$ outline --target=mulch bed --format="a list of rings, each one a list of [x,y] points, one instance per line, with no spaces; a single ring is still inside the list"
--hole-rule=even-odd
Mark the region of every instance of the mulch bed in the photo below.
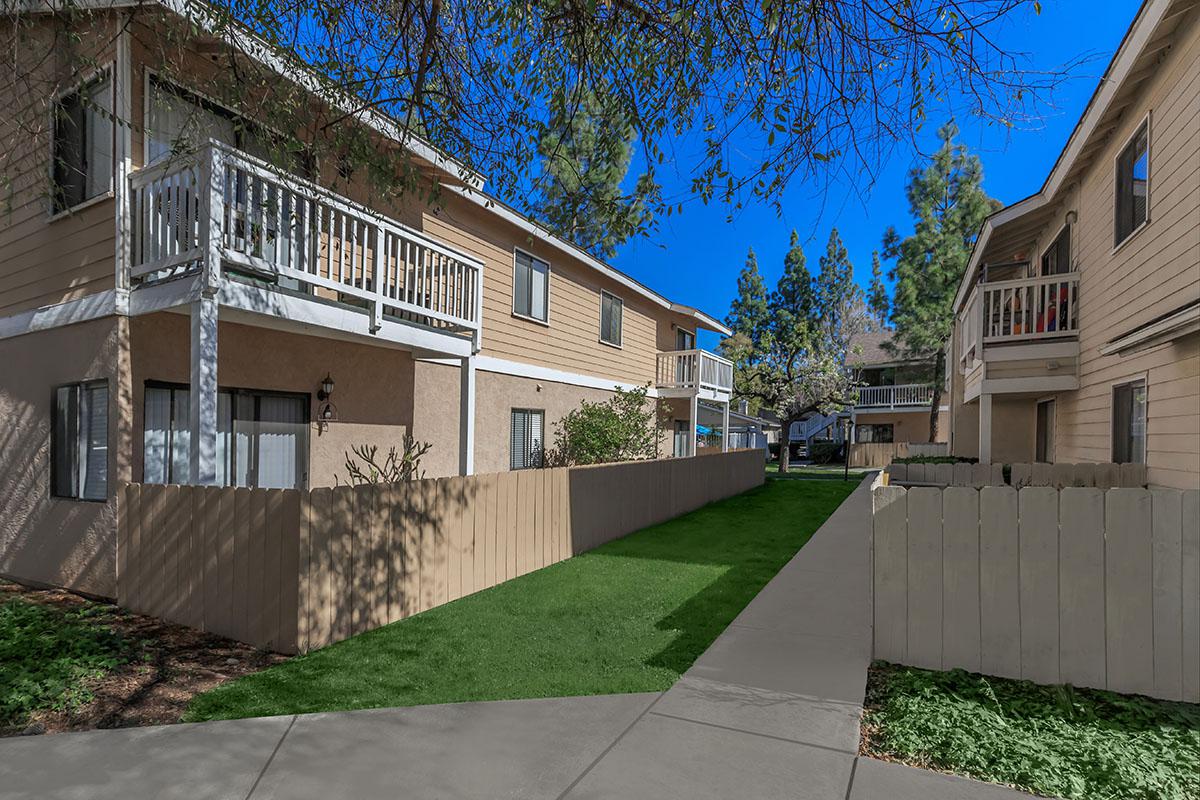
[[[245,644],[151,617],[136,614],[59,589],[36,589],[0,580],[0,604],[16,596],[26,601],[65,610],[78,610],[89,605],[105,611],[96,617],[96,624],[106,625],[123,638],[138,644],[140,655],[89,684],[95,698],[84,706],[68,711],[39,710],[18,727],[0,727],[0,736],[142,726],[179,722],[192,698],[218,685],[287,660],[287,656],[266,652]]]

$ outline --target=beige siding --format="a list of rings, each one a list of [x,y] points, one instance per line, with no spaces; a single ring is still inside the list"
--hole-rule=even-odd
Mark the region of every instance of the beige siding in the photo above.
[[[86,23],[94,32],[84,43],[71,42],[62,29],[55,30],[49,17],[29,17],[18,25],[6,24],[2,39],[5,71],[22,77],[18,81],[5,81],[0,90],[0,106],[7,110],[0,118],[0,184],[6,188],[0,202],[0,317],[113,288],[115,272],[115,221],[113,200],[104,199],[52,220],[50,216],[50,125],[53,96],[83,80],[94,67],[108,64],[114,57],[115,15],[103,13],[89,16]]]

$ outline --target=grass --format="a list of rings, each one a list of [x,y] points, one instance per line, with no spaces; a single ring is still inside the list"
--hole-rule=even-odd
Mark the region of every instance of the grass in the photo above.
[[[1200,706],[1063,686],[1047,686],[956,671],[940,672],[876,664],[869,682],[864,727],[868,754],[1012,786],[1045,796],[1106,800],[1200,798]]]
[[[112,671],[132,657],[135,646],[105,625],[106,617],[112,613],[111,607],[96,605],[77,610],[67,610],[40,605],[15,597],[0,603],[0,727],[21,726],[35,710],[72,710],[92,700],[90,682]]]
[[[605,545],[597,549],[448,604],[223,685],[193,700],[185,719],[196,720],[450,702],[659,691],[671,686],[854,488],[855,483],[778,481]]]
[[[778,461],[769,461],[765,468],[768,478],[842,480],[845,475],[845,467],[843,463],[829,464],[789,464],[789,472],[780,476],[778,472]],[[863,476],[873,468],[850,467],[849,472],[849,480],[857,485]]]

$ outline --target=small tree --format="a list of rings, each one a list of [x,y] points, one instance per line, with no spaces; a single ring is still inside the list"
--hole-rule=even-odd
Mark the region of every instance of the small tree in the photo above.
[[[929,429],[930,441],[936,441],[945,362],[944,350],[954,325],[953,302],[980,227],[987,216],[1001,206],[982,189],[983,169],[979,159],[953,140],[959,131],[952,121],[938,130],[942,143],[924,168],[911,170],[906,194],[915,225],[913,234],[901,239],[892,227],[884,235],[884,256],[897,260],[891,274],[895,281],[892,316],[896,329],[896,349],[911,357],[934,357]]]
[[[345,465],[349,478],[350,485],[381,484],[399,483],[422,479],[424,474],[420,467],[421,458],[432,448],[431,444],[415,440],[411,433],[406,431],[403,438],[403,451],[399,453],[394,446],[390,448],[386,456],[380,459],[377,445],[352,445],[351,452],[345,453]],[[335,474],[335,482],[339,481]]]
[[[657,458],[659,454],[660,433],[665,419],[665,408],[648,397],[648,386],[629,390],[616,389],[613,396],[603,402],[582,401],[581,405],[564,416],[557,424],[554,447],[546,454],[547,463],[554,466],[571,466]]]

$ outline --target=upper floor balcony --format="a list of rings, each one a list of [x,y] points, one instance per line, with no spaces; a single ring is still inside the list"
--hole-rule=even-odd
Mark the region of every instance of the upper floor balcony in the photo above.
[[[983,349],[991,345],[1018,343],[1034,343],[1049,340],[1077,339],[1079,332],[1079,273],[1066,273],[980,283],[972,291],[958,320],[958,333],[961,342],[960,361],[964,370],[983,359]]]
[[[933,384],[902,384],[900,385],[870,386],[859,387],[856,408],[895,408],[929,406],[932,401],[933,391]]]
[[[728,403],[732,397],[733,383],[733,363],[725,358],[701,349],[658,352],[656,371],[656,386],[661,395],[671,397],[687,397],[696,396],[704,399]]]
[[[482,322],[482,263],[315,183],[221,143],[212,140],[195,154],[173,157],[135,172],[129,177],[130,217],[130,282],[134,285],[201,269],[214,286],[231,279],[240,286],[336,307],[338,313],[328,318],[336,328],[343,319],[371,334],[393,334],[419,328],[415,342],[436,345],[448,337],[465,340],[477,350]],[[282,316],[281,306],[265,305],[248,310]]]

